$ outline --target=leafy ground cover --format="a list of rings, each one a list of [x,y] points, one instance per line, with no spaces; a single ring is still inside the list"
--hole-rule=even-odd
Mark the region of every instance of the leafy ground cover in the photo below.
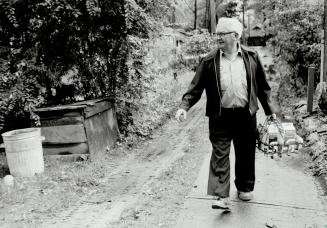
[[[96,221],[96,217],[92,218],[93,215],[106,217],[97,211],[101,208],[107,210],[121,213],[121,220],[109,223],[121,227],[127,227],[131,225],[144,228],[144,224],[167,227],[175,223],[176,213],[180,208],[186,192],[190,190],[195,177],[203,155],[207,150],[196,139],[205,132],[202,118],[204,113],[200,106],[194,110],[195,120],[188,124],[186,133],[182,135],[179,128],[174,121],[169,120],[183,92],[193,76],[193,72],[178,73],[178,81],[172,77],[158,86],[161,96],[155,97],[161,101],[154,104],[160,106],[163,113],[168,113],[165,118],[160,119],[161,123],[168,119],[168,125],[151,136],[149,141],[141,137],[139,143],[132,145],[123,144],[107,152],[103,158],[92,161],[81,161],[73,163],[69,163],[45,159],[46,168],[44,174],[31,178],[15,178],[15,185],[11,190],[1,184],[0,213],[0,223],[5,227],[14,227],[20,225],[28,227],[35,227],[41,224],[51,224],[58,227],[67,222],[77,223],[81,221],[86,223]],[[283,113],[292,115],[295,104],[300,100],[291,94],[280,94]],[[261,56],[264,65],[268,68],[274,62],[267,49],[257,48]],[[268,75],[273,79],[271,83],[274,93],[278,91],[281,79],[276,68],[276,73]],[[2,176],[9,171],[4,167],[2,156],[0,172]],[[118,203],[122,203],[128,208],[120,208]],[[319,161],[320,157],[316,156],[314,162]],[[179,186],[178,190],[169,186]]]
[[[20,224],[33,227],[35,224],[39,224],[46,220],[56,217],[61,212],[73,207],[90,201],[95,204],[109,201],[111,197],[107,191],[110,184],[107,180],[108,176],[118,167],[123,163],[137,145],[134,140],[132,148],[127,142],[109,151],[102,157],[93,161],[66,162],[50,159],[45,155],[45,173],[41,175],[31,178],[15,178],[15,186],[8,189],[1,181],[0,204],[0,222],[10,227]],[[192,72],[183,72],[178,75],[178,80],[174,80],[173,75],[159,86],[166,89],[160,93],[160,102],[154,102],[154,104],[147,107],[160,111],[160,120],[156,115],[152,118],[157,118],[154,122],[163,124],[168,119],[172,116],[172,112],[175,111],[177,103],[179,103],[182,93],[191,79]],[[0,172],[1,178],[10,172],[5,164],[5,159],[2,154],[0,161]],[[145,119],[150,116],[144,116],[138,120],[144,123]],[[93,196],[95,193],[97,196],[95,200]],[[152,111],[149,115],[153,115]],[[143,141],[141,136],[141,142]]]
[[[307,98],[302,92],[307,90],[305,86],[302,91],[297,91],[294,87],[290,89],[288,79],[282,78],[279,84],[278,93],[277,97],[282,108],[282,117],[286,117],[291,118],[296,127],[298,133],[304,140],[304,146],[305,148],[302,152],[308,156],[309,163],[308,166],[313,176],[316,176],[324,188],[325,192],[327,192],[327,144],[326,146],[327,138],[327,117],[320,109],[318,106],[319,91],[315,91],[313,105],[313,112],[309,113],[307,111]],[[281,69],[286,68],[283,65]]]

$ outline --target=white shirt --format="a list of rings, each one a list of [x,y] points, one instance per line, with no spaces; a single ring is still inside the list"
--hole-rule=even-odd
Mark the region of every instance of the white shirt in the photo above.
[[[245,107],[248,103],[248,97],[247,84],[246,71],[240,48],[239,48],[237,53],[231,57],[227,58],[226,54],[221,51],[220,54],[220,81],[222,93],[222,97],[221,104],[222,102],[222,107],[226,108],[241,107]]]

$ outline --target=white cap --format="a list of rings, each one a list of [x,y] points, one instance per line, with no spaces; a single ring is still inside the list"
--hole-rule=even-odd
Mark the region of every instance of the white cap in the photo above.
[[[225,33],[234,32],[240,35],[241,37],[243,29],[243,25],[241,23],[238,19],[234,18],[221,17],[218,22],[216,30],[216,33]]]

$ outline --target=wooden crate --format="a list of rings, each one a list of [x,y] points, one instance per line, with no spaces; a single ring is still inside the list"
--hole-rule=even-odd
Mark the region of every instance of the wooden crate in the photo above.
[[[45,138],[42,144],[43,146],[43,151],[45,155],[73,155],[90,154],[91,156],[100,155],[113,145],[119,136],[118,126],[116,117],[115,106],[109,99],[105,98],[102,99],[90,100],[67,105],[52,107],[40,108],[35,111],[40,116],[41,124],[41,133]]]

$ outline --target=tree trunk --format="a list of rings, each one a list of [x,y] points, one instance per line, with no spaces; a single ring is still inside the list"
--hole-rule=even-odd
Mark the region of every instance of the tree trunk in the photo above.
[[[321,111],[326,115],[327,115],[327,92],[323,91],[320,95],[318,99],[318,105]]]
[[[324,26],[324,55],[323,72],[323,81],[326,82],[327,82],[327,46],[326,48],[327,42],[327,0],[324,0],[324,18],[323,22]]]
[[[210,34],[215,33],[216,27],[216,7],[215,0],[210,0],[210,26],[211,24],[210,29],[210,33],[212,33]]]
[[[170,22],[175,23],[176,23],[176,6],[173,6],[172,13],[172,21]]]
[[[198,28],[197,27],[197,0],[194,0],[194,29]]]
[[[205,16],[204,20],[203,27],[208,29],[209,32],[210,30],[210,0],[206,0],[205,12]]]

